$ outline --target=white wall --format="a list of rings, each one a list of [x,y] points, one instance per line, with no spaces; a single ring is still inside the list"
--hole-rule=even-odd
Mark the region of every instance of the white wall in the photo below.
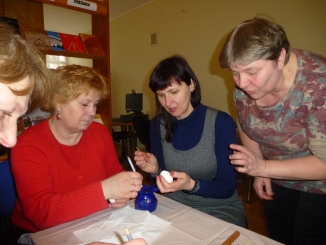
[[[144,93],[144,112],[149,112],[150,116],[154,116],[155,106],[154,94],[148,88],[149,75],[156,64],[161,60],[173,54],[181,54],[186,58],[196,74],[202,86],[202,103],[225,111],[236,117],[232,97],[232,92],[234,85],[231,75],[227,70],[220,69],[218,63],[218,54],[227,35],[237,24],[258,14],[266,14],[272,17],[285,28],[292,47],[310,50],[326,56],[326,0],[189,0],[155,0],[147,4],[110,21],[110,36],[112,99],[113,116],[118,116],[125,113],[125,94],[130,93],[132,89]],[[158,45],[150,46],[150,35],[153,31],[158,33]]]

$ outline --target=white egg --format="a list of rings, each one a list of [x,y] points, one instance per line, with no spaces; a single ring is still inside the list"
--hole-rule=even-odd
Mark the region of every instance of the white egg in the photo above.
[[[173,182],[173,178],[168,171],[164,170],[162,171],[161,171],[160,175],[164,177],[164,178],[168,183],[172,183]]]

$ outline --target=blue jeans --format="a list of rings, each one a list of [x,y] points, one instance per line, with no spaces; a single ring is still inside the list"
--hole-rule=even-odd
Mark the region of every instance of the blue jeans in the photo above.
[[[314,244],[326,244],[326,195],[309,193],[283,187],[276,184],[272,183],[272,187],[274,192],[273,200],[271,201],[264,200],[264,211],[267,222],[267,226],[270,238],[285,244],[287,245]]]

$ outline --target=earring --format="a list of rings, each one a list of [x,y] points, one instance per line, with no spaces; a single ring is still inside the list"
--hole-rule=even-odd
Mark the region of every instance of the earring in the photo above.
[[[61,116],[58,110],[56,112],[56,119],[59,120],[61,119]]]

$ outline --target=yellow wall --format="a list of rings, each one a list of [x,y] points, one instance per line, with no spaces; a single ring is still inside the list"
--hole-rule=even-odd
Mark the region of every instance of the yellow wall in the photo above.
[[[285,28],[292,47],[309,50],[326,56],[326,0],[320,0],[177,0],[155,0],[147,4],[110,21],[111,69],[113,117],[125,113],[125,94],[130,93],[132,89],[144,93],[144,99],[143,112],[148,112],[152,118],[155,111],[155,102],[153,93],[148,88],[149,75],[156,64],[161,60],[173,54],[181,54],[186,58],[196,74],[201,84],[202,90],[202,103],[229,112],[235,119],[235,112],[232,97],[232,92],[234,85],[231,75],[227,70],[221,70],[218,65],[218,54],[227,35],[237,24],[258,14],[265,14],[272,17]],[[150,46],[150,35],[154,32],[158,32],[158,45]]]

